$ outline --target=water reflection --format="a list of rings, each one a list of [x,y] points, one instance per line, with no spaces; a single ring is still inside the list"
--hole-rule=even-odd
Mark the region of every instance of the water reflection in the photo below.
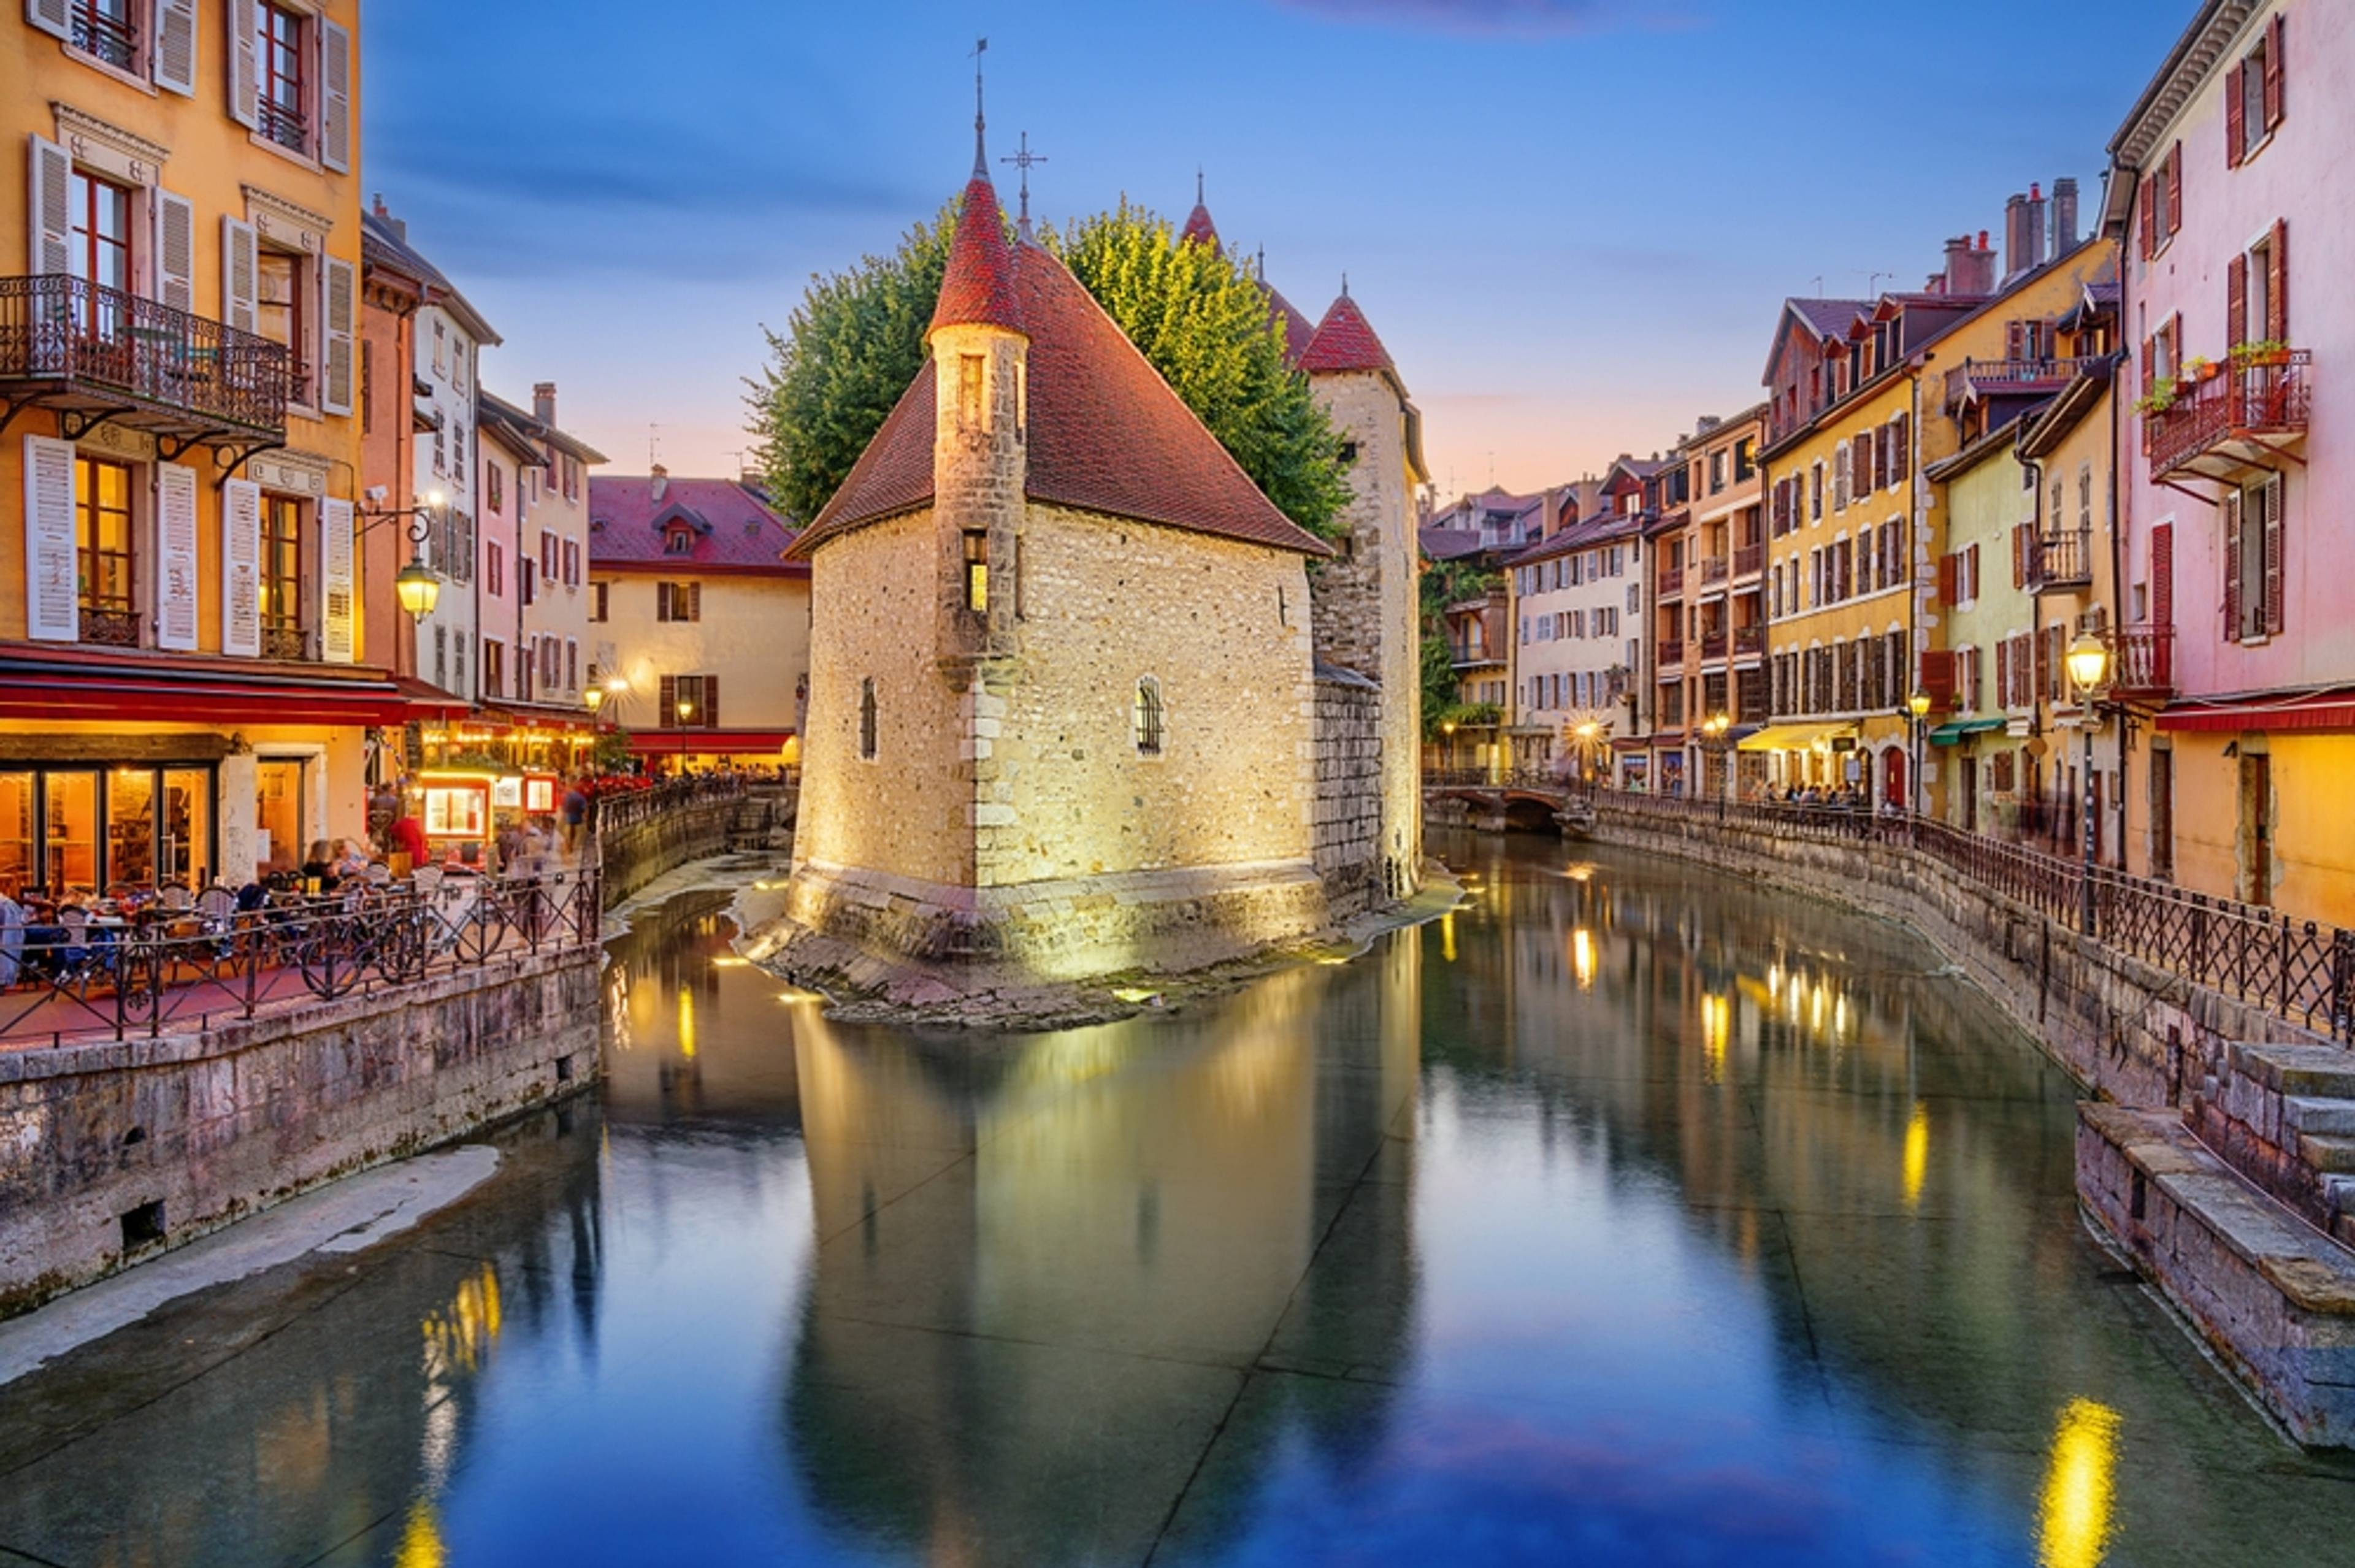
[[[59,1563],[440,1564],[763,1562],[951,1564],[1962,1562],[2051,1565],[2338,1562],[2355,1510],[2355,1469],[2286,1450],[2077,1227],[2071,1191],[2072,1090],[1984,1002],[1894,931],[1692,869],[1538,844],[1461,841],[1479,898],[1351,965],[1280,975],[1215,1007],[1098,1029],[990,1041],[841,1026],[732,954],[717,901],[682,901],[613,945],[603,1103],[506,1134],[506,1165],[484,1192],[388,1246],[186,1304],[0,1395],[0,1546]]]

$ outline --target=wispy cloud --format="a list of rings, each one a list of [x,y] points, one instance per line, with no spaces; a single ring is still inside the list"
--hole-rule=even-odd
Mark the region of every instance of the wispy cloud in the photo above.
[[[1276,0],[1277,5],[1341,22],[1476,36],[1527,37],[1629,30],[1681,29],[1699,25],[1694,0]]]

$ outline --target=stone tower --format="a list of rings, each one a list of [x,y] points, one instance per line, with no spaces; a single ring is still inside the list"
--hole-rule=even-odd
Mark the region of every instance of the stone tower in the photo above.
[[[1352,496],[1341,515],[1348,531],[1337,558],[1320,562],[1312,571],[1312,624],[1318,666],[1354,672],[1378,686],[1380,795],[1379,857],[1385,890],[1395,897],[1413,889],[1422,858],[1420,763],[1421,740],[1418,574],[1419,558],[1413,525],[1413,487],[1428,479],[1421,451],[1420,419],[1386,350],[1345,284],[1299,357],[1299,363],[1347,443]]]

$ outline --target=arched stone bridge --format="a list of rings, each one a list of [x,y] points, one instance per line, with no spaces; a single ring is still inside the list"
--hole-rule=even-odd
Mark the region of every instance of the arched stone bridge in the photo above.
[[[1471,827],[1482,831],[1582,831],[1592,821],[1584,787],[1549,773],[1469,771],[1426,771],[1423,780],[1425,809],[1444,805],[1461,805]]]

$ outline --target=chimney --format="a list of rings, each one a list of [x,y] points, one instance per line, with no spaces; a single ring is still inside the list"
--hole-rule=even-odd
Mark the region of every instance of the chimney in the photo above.
[[[2032,268],[2041,266],[2047,259],[2045,244],[2047,230],[2047,202],[2041,192],[2041,184],[2031,183],[2027,212],[2029,266]]]
[[[666,466],[657,462],[651,465],[650,500],[658,505],[663,501],[667,490],[667,471]]]
[[[2016,275],[2027,267],[2027,219],[2028,198],[2023,195],[2015,193],[2008,199],[2005,213],[2006,243],[2001,274],[2007,279]]]
[[[1966,286],[1968,278],[1973,269],[1972,258],[1973,249],[1971,238],[1966,234],[1947,239],[1945,249],[1945,260],[1943,276],[1943,293],[1955,293],[1970,292]]]
[[[552,428],[556,427],[556,384],[551,381],[544,381],[533,385],[533,408],[535,419]]]
[[[2074,176],[2061,176],[2055,179],[2052,196],[2052,233],[2053,251],[2056,257],[2074,249],[2078,243],[2078,183]]]

